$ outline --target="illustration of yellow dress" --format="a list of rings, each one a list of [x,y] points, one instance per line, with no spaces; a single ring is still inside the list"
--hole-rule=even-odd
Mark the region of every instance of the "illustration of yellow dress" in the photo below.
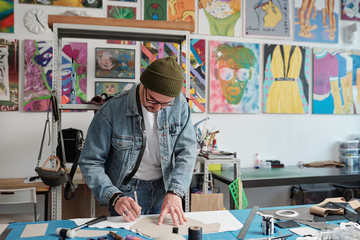
[[[304,113],[303,104],[299,92],[299,88],[296,80],[297,80],[301,69],[302,57],[302,52],[298,46],[282,45],[277,45],[274,49],[272,56],[271,63],[271,71],[273,75],[274,81],[271,85],[269,90],[268,97],[266,103],[266,113]]]

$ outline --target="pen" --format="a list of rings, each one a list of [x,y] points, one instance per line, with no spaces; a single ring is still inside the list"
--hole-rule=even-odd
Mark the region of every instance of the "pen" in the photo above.
[[[135,190],[134,192],[134,199],[137,204],[138,204],[137,192]]]
[[[115,239],[116,240],[124,240],[124,238],[123,237],[119,235],[114,232],[110,231],[109,233],[111,237]]]

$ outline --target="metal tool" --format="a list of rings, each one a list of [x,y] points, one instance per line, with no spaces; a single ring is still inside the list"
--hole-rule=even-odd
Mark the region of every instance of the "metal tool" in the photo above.
[[[289,235],[277,236],[269,237],[259,238],[247,239],[250,240],[284,240],[293,235],[294,234],[287,234]]]
[[[259,206],[254,206],[251,211],[248,217],[245,222],[243,227],[237,237],[237,239],[244,239],[256,214],[258,209],[259,209]]]

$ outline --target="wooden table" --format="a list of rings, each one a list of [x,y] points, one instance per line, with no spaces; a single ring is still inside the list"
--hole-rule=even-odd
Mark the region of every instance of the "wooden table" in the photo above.
[[[50,190],[50,187],[41,182],[25,183],[24,182],[25,178],[2,178],[4,179],[0,179],[0,189],[15,189],[26,188],[35,187],[38,194],[44,194],[45,198],[45,220],[48,220],[48,201],[49,199],[48,194]]]

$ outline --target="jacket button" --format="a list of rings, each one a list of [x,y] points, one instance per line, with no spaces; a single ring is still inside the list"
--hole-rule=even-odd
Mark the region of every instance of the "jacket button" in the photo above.
[[[122,145],[122,143],[120,142],[118,142],[118,146],[121,147]]]

